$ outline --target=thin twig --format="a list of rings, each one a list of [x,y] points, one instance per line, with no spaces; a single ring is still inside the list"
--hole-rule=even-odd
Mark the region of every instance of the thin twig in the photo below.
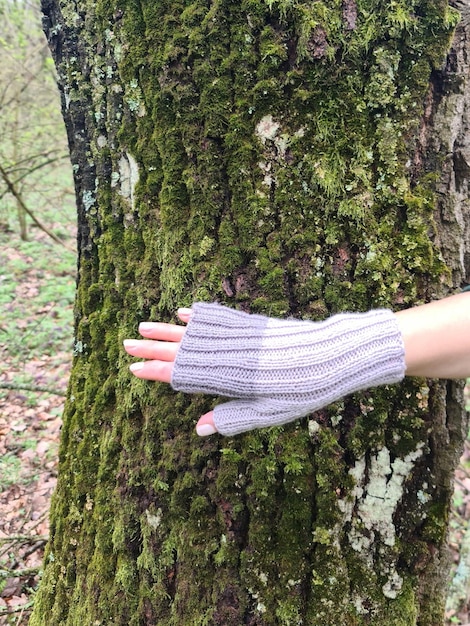
[[[11,608],[7,607],[7,608],[0,607],[0,615],[8,615],[17,613],[21,613],[30,608],[32,608],[34,601],[31,601],[19,606],[15,608]]]
[[[15,181],[12,181],[12,184],[16,185],[29,175],[38,170],[51,164],[61,160],[65,160],[71,158],[67,155],[60,155],[55,157],[51,157],[44,161],[36,165],[30,165],[22,175],[15,179]],[[30,163],[35,157],[30,157],[24,160]],[[17,168],[20,163],[16,162],[13,167]]]
[[[12,164],[8,170],[10,174],[14,171],[17,171],[21,168],[18,166],[26,165],[34,161],[39,158],[47,159],[52,157],[50,156],[59,152],[63,152],[61,148],[57,148],[46,151],[42,151],[34,154],[30,154]],[[68,155],[63,155],[63,157],[55,157],[58,158],[64,158]],[[14,180],[15,185],[19,180]],[[23,168],[27,170],[27,167]]]
[[[52,389],[48,387],[43,386],[9,382],[0,382],[0,389],[16,390],[21,391],[29,391],[41,393],[47,393],[58,396],[62,397],[66,397],[66,392],[64,391]]]
[[[31,532],[41,524],[42,524],[44,520],[48,517],[49,511],[45,509],[38,517],[33,524],[28,524],[28,531]],[[0,557],[4,556],[8,551],[10,549],[10,545],[5,541],[5,548],[0,553]],[[38,535],[38,539],[43,539],[47,541],[48,539],[41,535]],[[21,528],[24,528],[27,522],[26,521],[26,516]],[[9,538],[4,538],[7,539]]]
[[[33,546],[22,555],[21,560],[23,560],[38,550],[42,548],[46,545],[48,541],[48,536],[36,542]],[[5,543],[4,546],[5,546],[0,553],[0,557],[4,557],[7,553],[13,549],[13,545],[10,543]],[[10,569],[14,570],[19,564],[20,560],[16,560],[11,564]],[[17,546],[18,549],[21,546]],[[12,543],[17,543],[16,541]]]
[[[14,196],[21,207],[30,217],[38,227],[57,243],[59,244],[71,252],[75,252],[66,244],[56,235],[45,226],[44,226],[27,206],[23,200],[21,195],[18,191],[15,186],[10,179],[5,169],[0,165],[0,174],[12,195]]]
[[[16,542],[23,542],[25,543],[42,541],[43,542],[47,542],[49,538],[47,535],[10,535],[12,536],[1,538],[0,541],[0,545]]]
[[[6,568],[0,568],[0,578],[18,578],[34,576],[38,574],[42,570],[42,565],[37,567],[25,568],[21,570]]]
[[[8,569],[2,570],[9,572],[11,576],[20,576],[29,575],[29,569],[33,570],[36,568],[30,568],[22,570],[15,569],[29,556],[46,545],[46,541],[39,541],[34,545],[32,546],[21,555],[21,560],[18,559],[13,562]],[[0,568],[0,578],[2,575],[2,571]]]
[[[22,618],[23,618],[24,612],[26,608],[26,605],[22,605],[22,609],[19,615],[15,626],[20,626]]]
[[[466,493],[470,493],[470,488],[462,482],[459,478],[455,477],[454,480],[454,482],[460,486]]]

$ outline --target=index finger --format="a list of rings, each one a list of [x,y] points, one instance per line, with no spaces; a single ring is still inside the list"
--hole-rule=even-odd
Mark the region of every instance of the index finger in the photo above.
[[[139,333],[146,338],[164,341],[176,342],[180,342],[185,332],[186,327],[174,324],[159,322],[142,322],[139,326]]]

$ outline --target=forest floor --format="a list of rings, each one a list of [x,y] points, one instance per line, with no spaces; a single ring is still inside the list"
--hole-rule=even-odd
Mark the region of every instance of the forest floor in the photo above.
[[[75,286],[75,234],[62,215],[62,223],[51,223],[50,229],[62,239],[70,250],[55,243],[40,229],[31,229],[29,241],[24,241],[4,223],[0,225],[0,625],[23,625],[27,623],[41,571],[44,549],[48,536],[48,514],[50,499],[56,484],[61,417],[71,362],[73,333],[73,305]]]
[[[75,284],[75,254],[54,243],[40,230],[34,229],[28,242],[21,241],[15,233],[0,224],[0,517],[0,626],[7,625],[23,626],[27,624],[36,589],[40,578],[44,549],[48,536],[48,514],[50,499],[56,485],[61,415],[71,362],[73,335],[73,303]],[[450,530],[450,542],[454,564],[453,582],[450,587],[446,626],[470,626],[470,475],[470,442],[467,441],[460,465],[457,469]],[[72,229],[56,223],[53,228],[69,247],[73,247],[74,237]]]

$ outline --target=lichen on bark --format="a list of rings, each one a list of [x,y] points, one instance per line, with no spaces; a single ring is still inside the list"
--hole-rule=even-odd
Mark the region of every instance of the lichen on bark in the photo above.
[[[177,624],[252,625],[437,626],[441,620],[444,591],[439,589],[451,476],[461,435],[458,391],[421,380],[407,380],[402,386],[354,395],[290,426],[228,439],[199,440],[192,431],[196,418],[211,405],[210,399],[185,397],[165,387],[131,379],[120,341],[136,334],[140,319],[173,319],[173,310],[196,299],[217,300],[244,310],[317,319],[341,310],[364,310],[374,306],[402,307],[446,293],[456,286],[442,256],[434,220],[439,165],[420,157],[423,110],[430,79],[437,81],[457,18],[445,2],[382,3],[374,0],[318,2],[243,0],[160,2],[127,0],[64,2],[43,0],[46,30],[57,64],[77,189],[80,255],[76,310],[76,349],[61,441],[59,481],[51,512],[51,539],[31,624]]]

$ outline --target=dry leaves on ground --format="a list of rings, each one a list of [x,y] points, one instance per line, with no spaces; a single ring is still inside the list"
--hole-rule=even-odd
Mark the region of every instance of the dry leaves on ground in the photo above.
[[[45,546],[48,536],[48,514],[50,499],[56,484],[57,477],[58,447],[64,397],[44,393],[35,407],[28,407],[28,397],[18,390],[11,390],[0,402],[0,570],[4,584],[0,594],[0,624],[26,624],[33,590],[37,587]],[[67,384],[68,367],[63,363],[61,379],[55,381],[58,390],[64,392]],[[36,365],[40,369],[48,370],[47,359],[42,358]],[[8,616],[16,615],[19,621],[6,621]]]

